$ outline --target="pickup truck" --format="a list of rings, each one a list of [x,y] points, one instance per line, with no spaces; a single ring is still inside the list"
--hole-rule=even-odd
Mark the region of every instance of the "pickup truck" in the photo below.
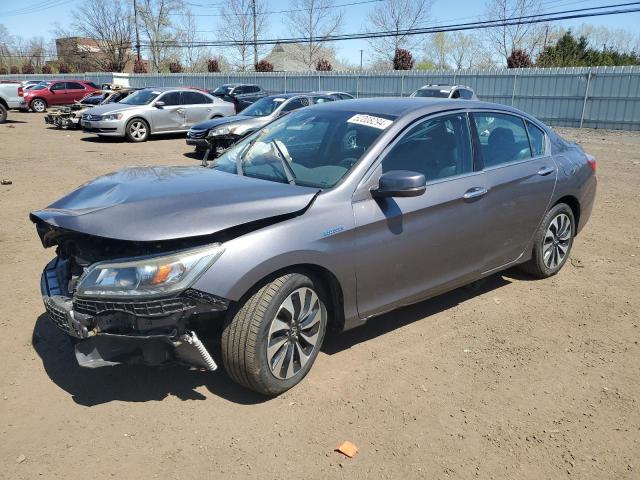
[[[0,124],[6,122],[7,118],[7,111],[10,109],[19,109],[23,107],[25,103],[23,96],[24,94],[22,84],[19,82],[0,82]]]

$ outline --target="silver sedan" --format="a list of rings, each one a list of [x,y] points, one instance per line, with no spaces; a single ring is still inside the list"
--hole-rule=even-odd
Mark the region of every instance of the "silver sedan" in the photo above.
[[[178,88],[148,88],[136,92],[118,103],[94,107],[82,116],[81,125],[84,131],[98,134],[100,136],[113,136],[124,137],[133,142],[144,142],[153,134],[167,134],[187,131],[192,125],[207,120],[235,114],[235,109],[233,104],[194,89]]]

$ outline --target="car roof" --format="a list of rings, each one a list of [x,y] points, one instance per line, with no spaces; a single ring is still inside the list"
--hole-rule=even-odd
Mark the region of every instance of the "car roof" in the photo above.
[[[144,88],[139,89],[142,90],[151,90],[163,93],[163,92],[172,91],[193,91],[201,93],[208,93],[206,92],[195,88],[187,87],[146,87]]]
[[[277,94],[269,95],[262,98],[276,98],[291,99],[291,98],[303,96],[304,97],[322,97],[327,95],[325,95],[320,94],[316,93],[304,92],[298,92],[296,93],[291,93]]]
[[[500,104],[473,100],[462,101],[455,99],[420,97],[384,97],[379,98],[356,99],[325,103],[309,107],[316,109],[328,109],[336,111],[356,111],[361,114],[380,115],[389,115],[401,117],[410,113],[427,114],[450,110],[469,109],[491,109],[520,114],[524,113],[512,107]]]

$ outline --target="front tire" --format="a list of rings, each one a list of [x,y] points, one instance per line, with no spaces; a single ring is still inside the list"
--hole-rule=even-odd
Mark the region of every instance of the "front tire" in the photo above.
[[[567,204],[559,203],[548,212],[535,235],[532,257],[529,261],[521,266],[524,271],[538,278],[547,278],[558,273],[568,259],[574,239],[576,225],[572,209]]]
[[[128,122],[125,128],[125,134],[127,139],[132,142],[144,142],[148,140],[150,133],[150,129],[149,125],[144,119],[134,118]]]
[[[44,113],[47,109],[47,103],[45,100],[37,98],[38,99],[35,99],[31,102],[30,107],[34,112],[39,113]]]
[[[305,377],[318,355],[327,328],[327,310],[325,306],[325,294],[320,282],[311,276],[298,273],[290,273],[277,278],[261,287],[258,291],[241,302],[238,309],[225,323],[222,338],[222,355],[225,368],[230,377],[241,385],[266,395],[277,395],[293,387]]]

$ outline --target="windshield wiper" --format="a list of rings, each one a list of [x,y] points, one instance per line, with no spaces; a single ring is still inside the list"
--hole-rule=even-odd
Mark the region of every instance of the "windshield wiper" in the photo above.
[[[272,140],[271,142],[277,151],[279,157],[283,166],[287,180],[289,184],[296,185],[295,179],[296,177],[294,172],[291,166],[284,155],[278,144],[276,140]]]

